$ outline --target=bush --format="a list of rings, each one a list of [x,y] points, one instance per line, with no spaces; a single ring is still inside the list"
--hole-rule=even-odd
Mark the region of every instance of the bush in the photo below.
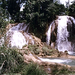
[[[64,67],[60,68],[59,67],[56,63],[56,65],[52,67],[52,75],[69,75],[70,72],[72,75],[72,72],[67,69],[67,68],[63,66]]]
[[[0,75],[4,74],[5,75],[47,75],[40,67],[39,65],[33,63],[27,64],[24,62],[23,57],[18,51],[19,50],[15,49],[8,48],[4,46],[2,47],[0,47]]]
[[[42,48],[44,55],[51,55],[52,52],[54,52],[46,47],[44,47]]]
[[[18,53],[17,50],[8,48],[4,46],[2,47],[0,47],[0,66],[2,66],[1,70],[1,74],[4,73],[8,73],[13,72],[11,73],[16,72],[20,72],[18,71],[17,70],[19,65],[24,62],[23,60],[23,56],[22,58],[21,54]]]
[[[40,51],[41,51],[37,45],[29,45],[28,47],[30,51],[32,54],[36,54],[36,55],[40,53]]]
[[[9,22],[8,19],[9,21],[9,15],[8,11],[0,7],[0,28],[5,28],[6,26]]]
[[[40,67],[39,65],[31,63],[32,64],[27,65],[25,68],[23,73],[21,74],[24,75],[47,75]]]

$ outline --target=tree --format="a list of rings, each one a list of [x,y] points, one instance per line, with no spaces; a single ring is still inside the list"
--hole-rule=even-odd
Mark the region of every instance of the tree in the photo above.
[[[63,15],[65,13],[65,9],[64,5],[60,4],[59,5],[56,1],[55,3],[51,3],[48,8],[47,10],[50,15],[54,17],[56,15]],[[52,21],[54,19],[53,17]],[[61,7],[61,8],[60,9],[60,7]]]
[[[7,24],[9,19],[9,12],[6,10],[0,7],[0,28],[2,28],[6,27]]]
[[[75,17],[75,0],[72,5],[69,6],[69,15]]]
[[[24,10],[22,13],[22,17],[23,21],[24,19],[28,22],[26,23],[30,23],[31,26],[34,33],[37,31],[41,32],[39,31],[43,32],[41,31],[45,30],[46,24],[50,23],[50,21],[51,21],[55,18],[55,14],[56,15],[62,14],[62,12],[65,12],[65,8],[64,5],[60,5],[56,3],[52,3],[54,2],[50,0],[33,0],[35,1],[31,0],[28,0],[25,5],[25,9]]]
[[[1,0],[0,2],[0,6],[4,9],[5,9],[10,13],[12,20],[16,21],[14,22],[19,22],[20,12],[20,4],[26,0]]]

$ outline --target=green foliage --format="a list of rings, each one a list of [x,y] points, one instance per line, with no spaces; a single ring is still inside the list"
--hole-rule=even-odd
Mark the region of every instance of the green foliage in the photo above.
[[[21,74],[24,75],[47,75],[40,67],[39,65],[31,63],[32,64],[28,64],[23,71],[25,72]]]
[[[58,15],[65,14],[62,12],[65,12],[65,8],[64,5],[59,4],[55,3],[53,3],[53,0],[1,0],[0,5],[1,7],[9,12],[11,16],[11,19],[16,22],[23,22],[23,21],[30,24],[30,28],[31,30],[35,35],[39,37],[39,34],[38,36],[39,32],[41,34],[43,34],[46,32],[47,24],[48,26],[50,22],[55,19],[55,16]],[[20,10],[20,5],[23,1],[25,3],[25,7],[23,11],[21,13]],[[41,39],[44,37],[44,34],[42,37],[42,38],[40,36]],[[10,22],[12,22],[11,20]],[[37,32],[37,35],[36,34]]]
[[[74,72],[70,71],[65,67],[63,66],[62,68],[58,68],[61,66],[58,67],[57,63],[56,65],[52,67],[52,75],[71,75],[75,74]]]
[[[11,25],[12,23],[16,23],[12,20],[10,20]]]
[[[9,12],[11,16],[11,19],[15,21],[15,22],[19,22],[20,20],[19,21],[20,17],[19,19],[20,15],[20,4],[25,0],[1,0],[0,3],[0,7],[1,7]]]
[[[23,57],[15,49],[6,48],[4,45],[3,47],[0,47],[0,65],[2,67],[0,71],[1,71],[1,75],[2,73],[9,73],[12,72],[13,73],[13,72],[15,73],[15,72],[20,72],[18,70],[19,70],[18,67],[19,65],[23,63]],[[2,66],[2,65],[4,65]],[[18,69],[18,70],[17,69]]]
[[[28,0],[25,5],[25,7],[23,11],[22,13],[21,11],[22,15],[21,19],[24,20],[25,19],[27,23],[31,24],[30,25],[30,28],[33,33],[37,36],[39,37],[39,33],[42,34],[44,34],[46,30],[48,24],[54,19],[55,19],[56,14],[57,15],[60,15],[64,13],[65,12],[65,8],[64,5],[59,4],[55,3],[53,3],[53,0]],[[37,32],[38,35],[36,35]]]
[[[51,3],[48,8],[47,10],[49,14],[50,13],[51,16],[58,15],[63,15],[64,12],[65,14],[65,9],[64,5],[56,3]],[[61,8],[60,9],[60,7],[61,7]]]
[[[53,51],[49,49],[47,48],[49,47],[44,47],[42,48],[44,55],[51,55]]]
[[[60,70],[59,70],[57,65],[56,65],[52,67],[52,74],[54,75],[58,75],[68,73],[68,70],[64,67]]]
[[[70,4],[69,11],[69,15],[70,15],[75,17],[75,0],[71,6]]]
[[[0,28],[5,28],[6,26],[9,22],[7,21],[8,19],[9,13],[4,9],[0,7]]]
[[[41,50],[39,49],[37,45],[29,45],[28,47],[30,51],[32,54],[36,54],[36,55],[40,53]]]
[[[0,47],[0,75],[4,74],[7,75],[47,75],[40,67],[39,65],[33,63],[29,64],[26,64],[23,59],[23,56],[16,50],[18,49],[11,49],[4,46],[2,47]]]

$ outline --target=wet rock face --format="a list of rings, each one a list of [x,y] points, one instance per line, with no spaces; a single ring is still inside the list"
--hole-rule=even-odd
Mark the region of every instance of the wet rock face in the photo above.
[[[57,33],[57,28],[58,24],[56,23],[59,21],[55,20],[53,26],[52,24],[51,33],[51,42],[55,42],[56,41]]]
[[[73,18],[71,17],[69,17],[67,23],[67,29],[69,33],[68,41],[69,40],[70,41],[74,38],[75,34],[75,23]]]
[[[47,36],[46,41],[48,45],[52,45],[54,42],[55,48],[57,48],[59,50],[65,51],[65,50],[69,51],[67,50],[73,50],[75,47],[75,39],[74,41],[75,35],[75,19],[73,17],[69,16],[58,16],[56,20],[53,21],[50,25],[46,34],[47,34]]]

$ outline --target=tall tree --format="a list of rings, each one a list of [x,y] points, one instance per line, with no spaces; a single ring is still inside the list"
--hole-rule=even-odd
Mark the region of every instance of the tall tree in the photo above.
[[[9,12],[13,20],[17,20],[17,16],[19,16],[18,11],[19,13],[20,7],[19,5],[18,2],[15,1],[17,0],[8,0],[8,9],[7,9]]]
[[[20,12],[20,4],[26,0],[1,0],[0,2],[0,6],[4,9],[8,10],[9,14],[10,12],[11,17],[13,20],[18,22],[19,20],[19,14],[20,16],[19,12],[20,14],[19,10]]]
[[[0,7],[0,28],[4,28],[7,24],[8,23],[7,20],[9,20],[9,15],[8,11]]]
[[[23,12],[22,13],[22,19],[26,19],[27,21],[27,22],[31,23],[31,24],[34,30],[34,28],[37,28],[45,27],[47,23],[48,23],[56,17],[53,16],[57,15],[62,14],[60,13],[65,11],[65,9],[64,5],[60,5],[56,3],[53,3],[53,0],[28,0],[25,5],[25,8]],[[61,7],[61,8],[60,9],[60,7]],[[59,11],[60,11],[60,12],[59,13]],[[37,30],[38,30],[39,29],[37,29]],[[41,29],[40,28],[40,30],[41,30]]]

